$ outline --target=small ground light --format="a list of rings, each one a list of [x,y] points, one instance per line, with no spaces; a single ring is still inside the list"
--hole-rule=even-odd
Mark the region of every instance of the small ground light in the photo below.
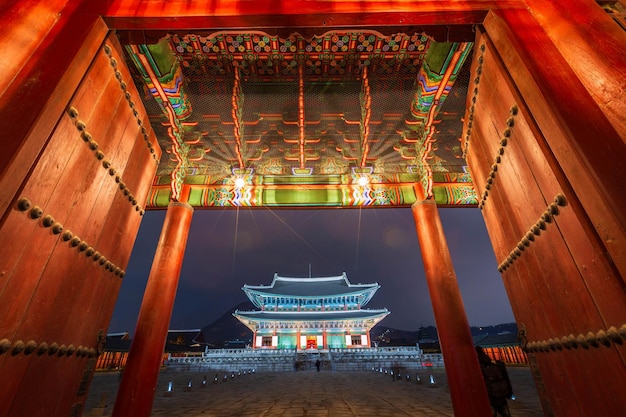
[[[171,381],[169,382],[168,383],[167,389],[164,393],[165,398],[166,397],[170,397],[172,396],[173,382]]]

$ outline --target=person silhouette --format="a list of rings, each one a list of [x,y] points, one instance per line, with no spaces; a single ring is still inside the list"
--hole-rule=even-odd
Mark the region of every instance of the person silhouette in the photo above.
[[[481,346],[476,346],[476,351],[487,390],[491,407],[493,411],[493,417],[501,416],[502,417],[511,417],[508,407],[507,398],[511,397],[512,391],[511,384],[503,364],[494,363],[488,355],[486,354]]]

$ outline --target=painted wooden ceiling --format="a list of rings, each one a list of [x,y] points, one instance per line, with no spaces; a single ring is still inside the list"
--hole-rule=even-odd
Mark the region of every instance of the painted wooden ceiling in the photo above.
[[[162,34],[148,44],[125,43],[128,63],[163,152],[148,205],[159,208],[178,196],[184,183],[191,187],[189,202],[196,207],[259,206],[305,207],[406,206],[416,201],[414,186],[421,187],[441,205],[475,205],[477,200],[466,166],[461,141],[473,44],[468,42],[437,42],[426,33],[411,31],[383,34],[375,30],[334,30],[312,34],[292,29],[284,33],[249,30]]]

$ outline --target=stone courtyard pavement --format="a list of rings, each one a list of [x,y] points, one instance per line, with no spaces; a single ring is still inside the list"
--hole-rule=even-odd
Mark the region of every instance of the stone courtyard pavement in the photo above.
[[[151,416],[220,417],[263,416],[294,417],[298,416],[333,417],[359,416],[364,417],[394,416],[454,416],[444,371],[436,368],[430,372],[426,371],[419,372],[422,383],[418,384],[415,380],[393,380],[390,375],[373,371],[346,372],[309,370],[294,372],[244,374],[231,376],[224,382],[224,372],[218,375],[219,382],[213,383],[215,372],[178,372],[161,370]],[[510,367],[509,372],[516,397],[515,401],[508,400],[512,417],[543,416],[538,396],[528,367]],[[100,415],[110,415],[119,383],[119,373],[109,372],[95,374],[84,411],[83,416]],[[172,384],[171,396],[164,395],[171,380]],[[99,405],[105,405],[104,414],[99,414]],[[429,384],[430,374],[434,377],[435,385]],[[205,375],[207,379],[206,387],[201,384]],[[192,385],[190,389],[186,388],[190,380]]]

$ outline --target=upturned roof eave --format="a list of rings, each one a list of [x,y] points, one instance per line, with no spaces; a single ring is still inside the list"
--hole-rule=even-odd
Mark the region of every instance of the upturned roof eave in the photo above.
[[[331,314],[345,315],[346,317],[323,318],[324,315],[328,315],[328,311],[303,312],[301,311],[239,311],[237,310],[232,314],[236,317],[240,316],[249,320],[284,321],[308,321],[311,319],[300,318],[296,317],[299,315],[308,314],[315,314],[319,313],[320,317],[317,321],[333,321],[351,319],[371,319],[377,317],[385,318],[390,312],[386,309],[379,309],[375,310],[358,310],[342,312],[343,311],[332,311]],[[366,312],[371,314],[359,316],[350,315],[355,312]],[[266,317],[269,315],[284,315],[284,317]]]
[[[372,284],[356,284],[362,287],[356,291],[354,291],[316,295],[305,295],[289,293],[274,292],[264,291],[273,289],[273,287],[265,286],[248,286],[244,285],[243,289],[246,294],[255,294],[274,297],[288,297],[312,299],[332,297],[336,297],[345,295],[364,294],[368,294],[370,299],[372,297],[374,292],[380,288],[380,284],[374,283]],[[346,287],[346,289],[355,288],[355,285],[350,287]]]

